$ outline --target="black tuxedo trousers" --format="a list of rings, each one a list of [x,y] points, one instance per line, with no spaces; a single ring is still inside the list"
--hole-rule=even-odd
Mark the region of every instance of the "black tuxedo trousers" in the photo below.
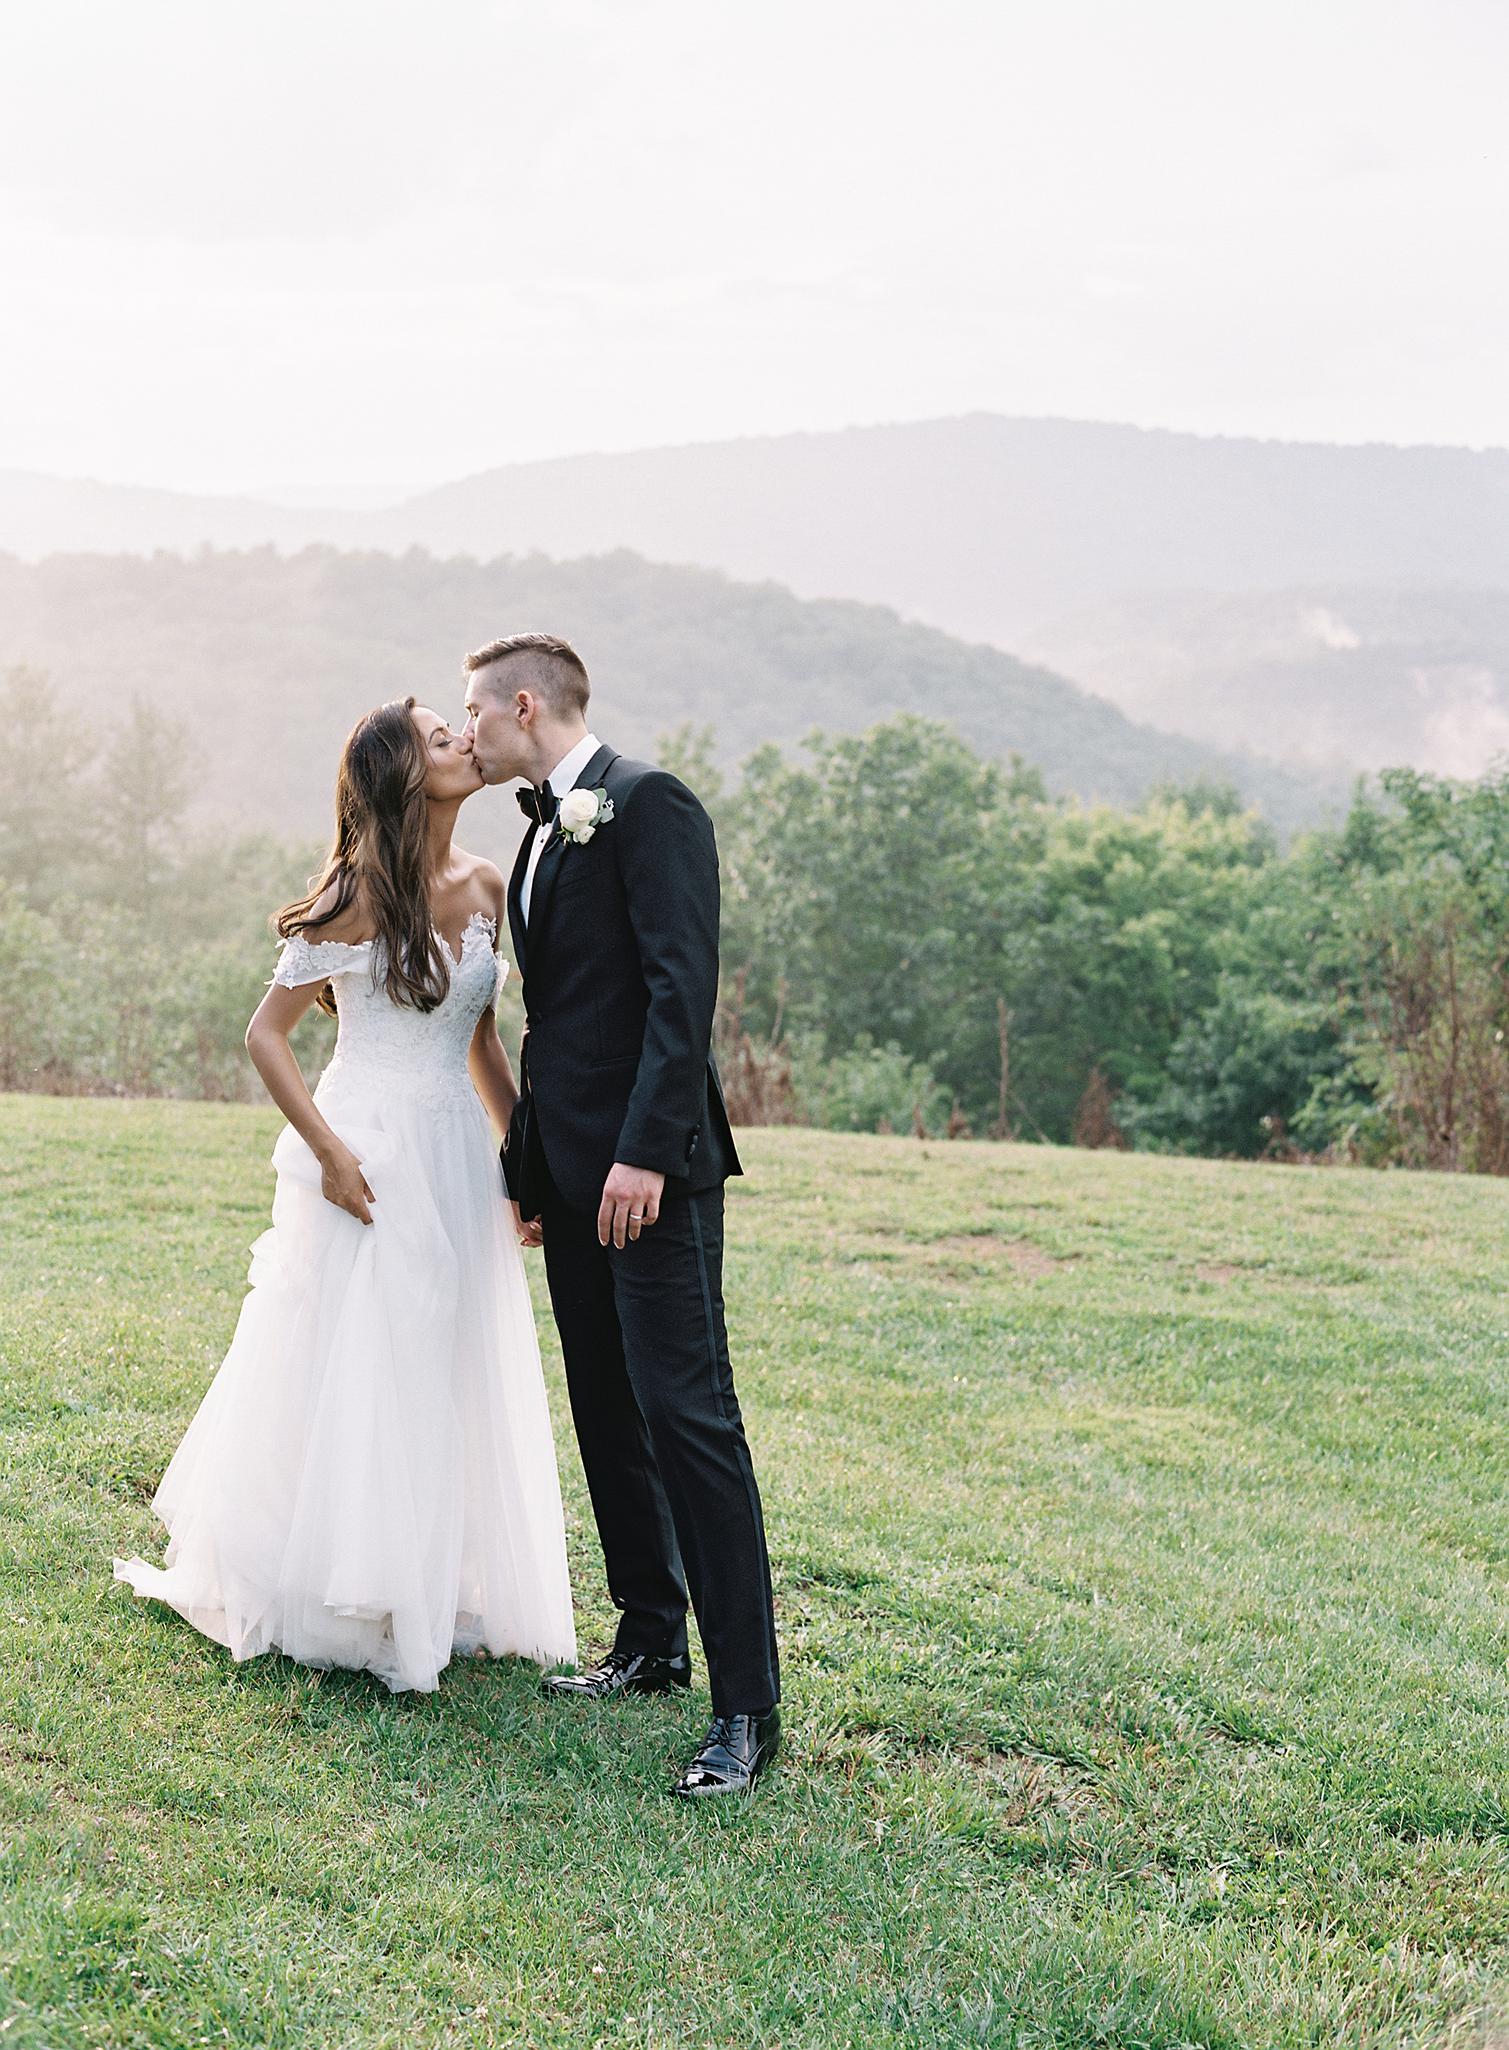
[[[722,1292],[724,1189],[720,1185],[665,1198],[658,1220],[622,1249],[598,1243],[596,1215],[568,1206],[551,1186],[542,1205],[545,1257],[554,1315],[560,1332],[572,1411],[613,1600],[621,1613],[615,1641],[623,1649],[677,1656],[686,1652],[688,1590],[702,1639],[715,1714],[758,1711],[779,1701],[779,1678],[770,1571],[760,1498],[731,1373]]]

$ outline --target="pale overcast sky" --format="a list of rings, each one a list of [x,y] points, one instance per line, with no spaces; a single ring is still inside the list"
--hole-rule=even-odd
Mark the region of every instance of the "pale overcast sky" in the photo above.
[[[1504,245],[1509,203],[1509,8],[1493,0],[839,0],[210,0],[7,0],[0,26],[0,466],[189,488],[371,497],[538,455],[991,410],[1294,438],[1509,444]]]

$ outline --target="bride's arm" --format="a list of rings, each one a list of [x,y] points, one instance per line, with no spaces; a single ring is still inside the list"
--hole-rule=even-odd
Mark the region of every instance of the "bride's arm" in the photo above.
[[[270,986],[248,1025],[245,1042],[250,1058],[273,1101],[321,1162],[323,1195],[367,1225],[372,1222],[369,1207],[374,1198],[354,1153],[336,1135],[315,1104],[289,1043],[291,1032],[317,999],[321,984],[317,981],[291,987],[276,983]]]
[[[506,1137],[519,1092],[506,1051],[498,1034],[494,1008],[490,1005],[482,1014],[474,1031],[468,1054],[468,1066],[474,1084],[500,1137]],[[543,1242],[543,1227],[538,1219],[528,1222],[522,1219],[517,1201],[509,1197],[514,1226],[521,1245],[538,1248]]]
[[[489,1005],[480,1016],[469,1047],[468,1066],[472,1081],[501,1139],[507,1134],[518,1090],[509,1059],[498,1033],[494,1006]]]
[[[468,1051],[468,1068],[474,1085],[502,1142],[507,1137],[519,1091],[512,1067],[496,1026],[496,990],[494,1000],[479,1016]],[[509,1198],[515,1230],[521,1245],[538,1248],[544,1235],[539,1220],[526,1223],[521,1217],[517,1201]],[[502,933],[507,915],[502,874],[489,866],[489,880],[493,886],[495,930]],[[499,989],[505,967],[499,963]]]
[[[490,1003],[480,1018],[464,1063],[472,1070],[472,1084],[486,1105],[499,1138],[506,1138],[519,1092],[504,1044],[498,1035],[498,1016]],[[537,1218],[528,1224],[519,1215],[519,1203],[509,1196],[507,1205],[513,1209],[513,1226],[522,1246],[541,1246],[545,1240],[545,1230]]]
[[[474,1085],[502,1141],[506,1137],[519,1092],[507,1054],[497,1031],[496,1004],[506,966],[498,961],[494,997],[478,1018],[468,1052],[468,1068]],[[501,873],[492,863],[479,862],[476,870],[490,897],[495,934],[505,931],[506,913],[505,883]]]

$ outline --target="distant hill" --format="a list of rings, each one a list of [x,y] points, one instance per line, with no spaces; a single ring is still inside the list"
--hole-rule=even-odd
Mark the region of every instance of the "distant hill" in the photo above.
[[[1287,443],[979,414],[953,419],[575,457],[495,468],[378,510],[292,507],[0,472],[0,548],[31,560],[55,551],[131,552],[270,545],[288,553],[312,544],[490,559],[539,551],[565,561],[628,549],[662,562],[719,569],[741,580],[777,580],[800,596],[875,602],[964,639],[1026,654],[1174,731],[1308,760],[1367,765],[1380,758],[1476,764],[1481,752],[1470,736],[1494,727],[1471,707],[1500,699],[1499,643],[1476,640],[1494,594],[1509,591],[1509,450]],[[1408,625],[1356,650],[1303,648],[1314,593],[1347,592],[1354,610],[1386,616],[1400,604],[1449,621],[1447,659],[1417,661]],[[1374,722],[1377,692],[1399,712]]]
[[[375,515],[375,538],[392,547],[414,540],[437,551],[539,549],[560,557],[626,544],[655,559],[711,564],[743,577],[775,577],[800,594],[878,601],[959,635],[1014,648],[1031,629],[1082,605],[1152,589],[1254,590],[1333,582],[1379,586],[1463,583],[1509,588],[1509,453],[1440,448],[1344,447],[1205,437],[1100,424],[973,415],[962,419],[577,458],[494,469]]]
[[[777,579],[799,594],[875,601],[959,635],[1010,647],[1063,615],[1143,591],[1269,591],[1325,584],[1412,588],[1448,585],[1509,589],[1509,452],[1432,447],[1334,446],[1148,431],[1111,424],[977,416],[569,458],[492,469],[375,512],[289,508],[0,472],[0,549],[29,557],[65,549],[149,552],[158,547],[330,544],[493,556],[538,550],[562,559],[628,547],[657,560],[719,568],[744,579]]]
[[[0,551],[31,561],[52,553],[94,552],[147,554],[160,549],[189,553],[205,546],[250,547],[267,544],[294,550],[315,539],[337,540],[348,516],[339,512],[310,514],[248,498],[205,496],[81,479],[64,479],[28,472],[0,470]]]
[[[308,549],[287,558],[269,549],[181,556],[52,556],[35,565],[0,556],[0,666],[31,663],[56,679],[73,717],[113,720],[134,694],[178,714],[206,763],[204,805],[230,821],[304,833],[326,828],[337,749],[356,716],[376,703],[411,691],[454,717],[461,708],[463,652],[500,632],[545,626],[575,639],[594,671],[594,723],[626,751],[651,752],[658,736],[685,723],[713,728],[722,760],[732,763],[766,740],[789,746],[817,728],[853,732],[901,710],[944,719],[986,754],[1021,753],[1056,789],[1127,802],[1161,780],[1230,780],[1284,828],[1318,817],[1333,791],[1271,765],[1149,730],[1055,675],[985,646],[969,646],[875,606],[799,600],[777,586],[740,584],[710,572],[653,565],[627,553],[561,564],[537,557],[489,561]],[[498,824],[477,845],[513,842],[513,807],[484,797],[482,814]]]
[[[1314,765],[1376,767],[1403,762],[1449,775],[1476,776],[1509,750],[1509,590],[1318,585],[1284,592],[1154,592],[1102,605],[1055,623],[1031,637],[1031,653],[1118,703],[1128,715],[1226,747],[1250,745]]]

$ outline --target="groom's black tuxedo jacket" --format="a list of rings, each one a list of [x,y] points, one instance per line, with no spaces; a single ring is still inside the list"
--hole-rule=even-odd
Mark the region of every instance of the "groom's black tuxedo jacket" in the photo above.
[[[696,796],[673,775],[602,747],[590,759],[574,787],[605,790],[615,812],[586,845],[567,842],[554,827],[535,871],[526,927],[520,891],[537,827],[525,836],[509,883],[508,908],[515,959],[521,972],[527,1022],[520,1066],[521,1093],[501,1156],[508,1188],[526,1218],[538,1216],[548,1177],[568,1206],[596,1212],[608,1172],[616,1161],[661,1171],[669,1195],[713,1186],[741,1170],[710,1049],[718,976],[719,882],[713,824]]]

